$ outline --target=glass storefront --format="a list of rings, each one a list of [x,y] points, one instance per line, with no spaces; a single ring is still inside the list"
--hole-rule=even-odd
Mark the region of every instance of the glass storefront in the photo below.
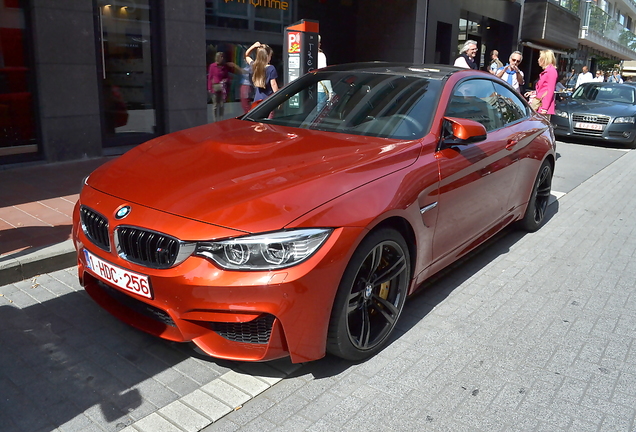
[[[101,57],[102,125],[105,146],[127,144],[141,141],[149,138],[157,133],[157,110],[154,86],[157,81],[154,74],[153,53],[152,11],[150,0],[119,1],[97,0],[99,53]]]
[[[27,26],[27,18],[25,14],[25,2],[18,0],[0,0],[0,156],[5,156],[29,153],[36,153],[38,149],[36,142],[36,126],[34,105],[33,72],[30,41],[26,30]]]
[[[234,63],[240,68],[245,68],[244,53],[255,40],[245,39],[239,41],[224,39],[224,35],[218,32],[222,29],[245,30],[244,34],[249,35],[264,43],[268,41],[273,51],[271,63],[276,67],[279,77],[279,84],[282,84],[283,68],[283,62],[282,41],[284,28],[292,23],[292,15],[293,0],[286,1],[272,0],[206,0],[206,29],[212,29],[213,38],[207,38],[206,45],[206,72],[215,60],[216,52],[222,52],[226,61]],[[239,71],[235,71],[230,76],[225,103],[224,118],[234,117],[243,113],[245,109],[240,105],[242,81],[243,77]],[[208,115],[208,121],[214,120],[210,109]],[[236,32],[229,33],[236,37]],[[272,39],[278,43],[271,43]]]

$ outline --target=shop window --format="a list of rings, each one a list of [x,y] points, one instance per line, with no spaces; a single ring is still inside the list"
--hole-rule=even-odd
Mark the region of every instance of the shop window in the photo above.
[[[244,77],[240,70],[235,70],[234,73],[230,73],[229,81],[227,84],[224,103],[224,118],[234,117],[244,113],[244,109],[241,105],[242,96],[248,96],[249,100],[248,106],[251,105],[253,94],[253,88],[249,94],[241,94]],[[226,61],[236,64],[240,68],[244,68],[247,66],[245,62],[245,52],[249,47],[249,45],[231,42],[213,41],[207,41],[206,48],[206,71],[210,69],[210,64],[214,63],[217,52],[223,52]],[[283,67],[283,49],[282,45],[271,45],[273,52],[271,63],[275,67],[278,74],[278,85],[282,87]],[[211,106],[208,110],[208,122],[213,121]],[[211,104],[212,101],[209,97],[207,101]]]
[[[102,67],[101,78],[102,96],[103,132],[107,145],[109,138],[140,135],[145,137],[156,132],[156,110],[154,94],[152,14],[150,0],[136,0],[135,2],[98,0],[99,18],[99,42],[101,51]],[[113,144],[124,144],[124,142],[113,142]]]
[[[0,156],[4,156],[37,152],[35,116],[32,82],[32,67],[30,53],[30,45],[26,36],[26,23],[25,8],[21,6],[24,2],[0,0]]]

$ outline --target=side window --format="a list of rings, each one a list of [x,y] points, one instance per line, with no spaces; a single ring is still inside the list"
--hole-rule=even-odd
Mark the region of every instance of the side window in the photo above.
[[[458,84],[454,89],[446,111],[446,116],[462,118],[473,120],[478,122],[484,125],[487,131],[491,131],[503,126],[503,120],[498,105],[498,96],[495,90],[493,81],[481,79],[472,79]]]
[[[495,88],[499,96],[498,105],[504,124],[512,123],[528,116],[528,110],[525,104],[521,101],[521,97],[518,93],[507,88],[500,84],[495,83]]]

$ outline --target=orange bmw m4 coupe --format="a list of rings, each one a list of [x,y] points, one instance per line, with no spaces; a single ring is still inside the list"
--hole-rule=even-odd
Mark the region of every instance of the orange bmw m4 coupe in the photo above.
[[[192,342],[212,357],[248,361],[263,361],[289,356],[294,363],[319,359],[328,353],[357,362],[374,355],[387,343],[407,299],[423,281],[469,252],[512,222],[527,231],[536,231],[545,219],[555,161],[555,142],[550,123],[536,112],[505,82],[487,73],[436,65],[365,63],[329,67],[314,71],[290,83],[242,117],[172,133],[146,142],[93,172],[84,182],[74,215],[73,234],[78,253],[79,279],[92,298],[116,317],[141,330],[172,341]],[[326,97],[318,98],[318,86]]]

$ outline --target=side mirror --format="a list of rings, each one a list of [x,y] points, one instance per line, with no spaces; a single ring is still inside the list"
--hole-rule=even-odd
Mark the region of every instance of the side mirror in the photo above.
[[[457,145],[465,145],[470,143],[482,141],[487,138],[487,132],[485,127],[480,123],[469,119],[450,117],[444,117],[443,134],[443,142],[446,146]]]

